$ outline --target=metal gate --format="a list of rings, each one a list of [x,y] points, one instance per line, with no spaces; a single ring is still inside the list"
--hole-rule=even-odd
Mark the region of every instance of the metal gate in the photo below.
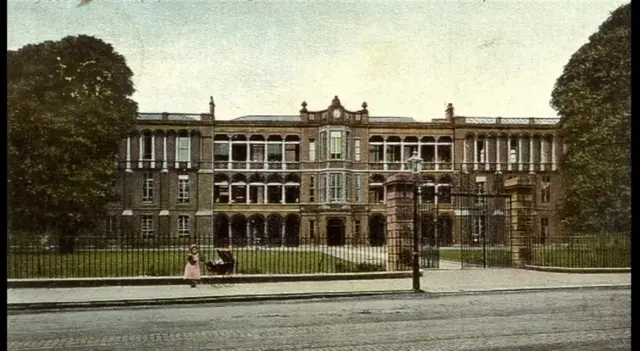
[[[460,242],[460,260],[462,268],[473,268],[508,267],[512,267],[511,254],[511,197],[505,194],[493,194],[469,192],[465,193],[452,193],[452,203],[454,210],[454,223]]]
[[[457,172],[452,174],[442,176],[436,181],[435,177],[427,176],[423,179],[419,188],[417,222],[421,248],[422,268],[469,268],[512,267],[511,226],[511,197],[504,192],[502,174],[497,172],[491,179],[492,187],[487,187],[487,177],[473,172]]]
[[[426,268],[435,269],[440,268],[439,262],[440,256],[440,246],[442,230],[438,225],[439,213],[439,209],[437,204],[437,200],[432,202],[428,202],[424,200],[424,196],[420,196],[422,201],[419,201],[418,220],[418,226],[421,251],[421,268]]]

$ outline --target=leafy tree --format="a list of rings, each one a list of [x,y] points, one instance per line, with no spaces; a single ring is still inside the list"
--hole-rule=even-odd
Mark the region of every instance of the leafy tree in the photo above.
[[[631,227],[630,121],[631,111],[631,44],[630,40],[631,22],[631,4],[626,4],[613,11],[610,16],[578,51],[574,53],[558,80],[552,93],[551,105],[560,115],[560,131],[565,138],[568,150],[564,157],[562,168],[563,174],[564,198],[558,208],[567,231],[574,233],[630,233]]]
[[[8,51],[8,207],[9,229],[13,231],[48,232],[68,238],[60,243],[62,252],[73,251],[73,238],[80,232],[93,229],[104,216],[107,205],[116,195],[112,185],[116,171],[115,162],[119,143],[135,121],[137,105],[130,97],[134,92],[132,73],[122,56],[114,51],[111,45],[91,36],[82,35],[66,37],[59,41],[50,41],[25,46],[16,51]]]

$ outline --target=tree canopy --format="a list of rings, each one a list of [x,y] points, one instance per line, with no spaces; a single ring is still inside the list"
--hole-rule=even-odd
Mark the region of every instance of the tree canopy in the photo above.
[[[8,213],[10,230],[45,231],[73,235],[82,230],[93,228],[104,215],[108,204],[116,194],[112,186],[116,170],[115,164],[119,143],[135,121],[137,105],[130,97],[134,92],[132,73],[123,56],[117,53],[111,45],[91,36],[82,35],[66,37],[58,41],[50,41],[25,46],[16,51],[8,51]]]
[[[564,68],[562,75],[558,78],[552,93],[551,106],[557,110],[560,117],[560,132],[564,137],[568,150],[564,156],[562,168],[564,197],[560,203],[559,210],[566,230],[575,233],[630,233],[631,227],[630,121],[631,111],[631,5],[627,4],[616,9],[583,46],[576,51]]]

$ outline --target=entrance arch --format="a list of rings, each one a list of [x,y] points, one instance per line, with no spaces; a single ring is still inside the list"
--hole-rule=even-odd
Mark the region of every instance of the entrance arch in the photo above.
[[[295,247],[299,246],[300,237],[299,235],[300,223],[300,219],[298,215],[293,214],[289,214],[285,220],[285,246],[291,247]]]
[[[265,240],[265,217],[259,214],[255,214],[250,216],[248,221],[249,223],[249,228],[250,232],[248,233],[249,241],[249,245],[263,245]]]
[[[327,221],[326,231],[327,235],[327,246],[343,246],[345,243],[345,222],[343,218],[328,218]]]
[[[272,214],[267,217],[267,230],[266,228],[267,244],[269,246],[280,246],[282,241],[282,225],[283,221],[282,217],[278,214]]]
[[[369,242],[370,246],[382,246],[386,244],[386,218],[381,214],[373,214],[369,219]]]

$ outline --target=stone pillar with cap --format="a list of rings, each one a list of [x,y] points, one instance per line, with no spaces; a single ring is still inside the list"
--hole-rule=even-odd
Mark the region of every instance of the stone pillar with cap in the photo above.
[[[523,267],[531,262],[532,237],[533,233],[532,229],[533,211],[533,194],[534,182],[533,177],[527,176],[518,176],[518,177],[506,180],[504,186],[505,191],[510,195],[510,206],[507,207],[507,225],[510,226],[511,240],[510,239],[512,265],[516,267]]]
[[[412,176],[408,174],[396,174],[389,177],[386,182],[387,194],[386,206],[387,210],[387,271],[404,271],[411,270],[412,266],[412,244],[413,222],[413,193],[414,181]]]

